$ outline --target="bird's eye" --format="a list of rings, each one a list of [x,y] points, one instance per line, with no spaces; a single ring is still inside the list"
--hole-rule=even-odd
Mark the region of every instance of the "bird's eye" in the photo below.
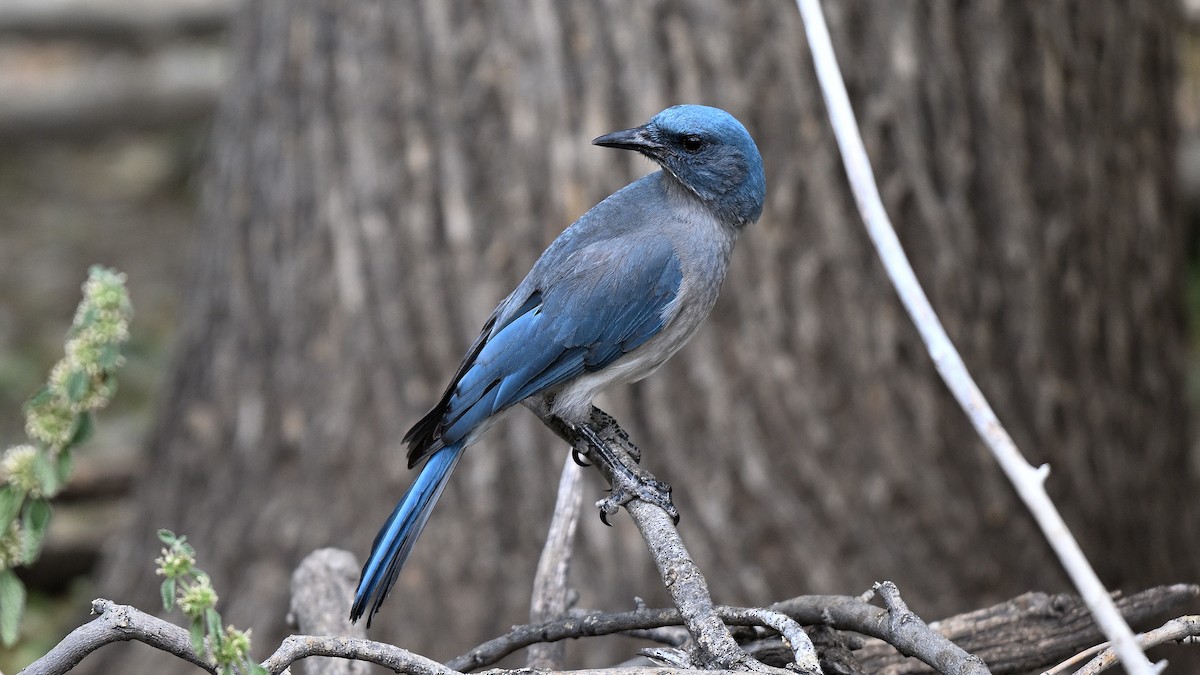
[[[685,150],[693,153],[699,151],[704,146],[704,142],[702,138],[696,135],[688,135],[683,138],[682,143]]]

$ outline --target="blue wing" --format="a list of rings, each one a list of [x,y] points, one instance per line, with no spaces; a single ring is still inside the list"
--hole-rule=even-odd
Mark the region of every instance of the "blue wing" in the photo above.
[[[592,246],[557,264],[563,271],[546,279],[541,288],[531,288],[516,310],[497,327],[495,315],[470,351],[440,403],[405,436],[410,445],[409,464],[414,465],[439,448],[460,442],[487,418],[522,400],[586,372],[599,370],[646,342],[663,328],[665,310],[675,300],[682,282],[681,264],[668,240],[648,240],[627,256],[612,252],[623,247]]]

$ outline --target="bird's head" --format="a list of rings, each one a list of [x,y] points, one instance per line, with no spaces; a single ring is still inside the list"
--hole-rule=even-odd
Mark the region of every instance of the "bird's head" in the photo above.
[[[765,178],[762,160],[756,145],[744,126],[730,114],[720,109],[699,105],[678,105],[665,109],[643,126],[599,136],[592,144],[638,151],[657,162],[664,170],[728,222],[740,227],[757,220],[761,213],[765,196]]]

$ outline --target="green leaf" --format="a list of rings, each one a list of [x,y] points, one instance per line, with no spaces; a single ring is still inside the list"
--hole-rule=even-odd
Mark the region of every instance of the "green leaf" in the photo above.
[[[94,306],[89,306],[78,316],[78,320],[73,325],[69,336],[73,337],[86,328],[96,323],[98,312]]]
[[[111,372],[115,370],[120,360],[120,349],[118,344],[110,343],[101,347],[98,354],[97,363],[102,370]]]
[[[55,470],[56,478],[60,486],[68,483],[73,468],[72,453],[68,448],[61,449],[55,462]]]
[[[158,529],[157,534],[158,538],[165,544],[169,546],[173,545],[178,539],[176,535],[172,531],[165,529]]]
[[[161,596],[164,609],[169,612],[173,610],[176,597],[176,578],[168,578],[163,581],[160,590]]]
[[[209,634],[212,638],[214,651],[218,650],[223,641],[223,632],[221,629],[221,618],[219,613],[214,609],[210,607],[205,612],[205,617]]]
[[[7,485],[0,489],[0,533],[7,532],[9,527],[20,511],[25,499],[25,494],[14,486]]]
[[[90,383],[88,374],[83,369],[77,369],[70,372],[67,377],[65,383],[65,393],[69,401],[73,403],[79,403],[87,395]]]
[[[255,663],[251,663],[248,670],[250,675],[270,675],[270,671],[260,664]]]
[[[43,386],[28,400],[25,406],[25,410],[27,411],[33,408],[41,406],[50,402],[54,399],[55,393],[47,386]]]
[[[194,652],[202,658],[206,657],[204,637],[205,637],[204,624],[203,620],[199,616],[191,622],[189,629],[189,634]]]
[[[43,499],[33,499],[28,502],[22,514],[22,530],[23,534],[22,549],[22,562],[27,565],[37,559],[50,518],[50,507],[47,501]]]
[[[85,411],[77,416],[73,434],[66,446],[73,446],[83,443],[90,439],[94,430],[94,418],[91,412]]]
[[[13,645],[16,641],[19,634],[20,621],[22,616],[26,599],[26,592],[23,584],[12,570],[6,570],[0,574],[0,639],[6,647]]]
[[[34,457],[32,469],[42,495],[52,496],[59,491],[60,485],[56,463],[52,462],[48,452],[44,450],[39,450]]]
[[[231,665],[225,665],[221,670],[222,675],[233,675],[233,670]]]

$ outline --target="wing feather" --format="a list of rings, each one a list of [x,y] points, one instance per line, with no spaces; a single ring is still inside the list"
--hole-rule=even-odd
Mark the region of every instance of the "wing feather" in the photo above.
[[[650,239],[641,243],[634,255],[620,255],[614,246],[592,245],[572,258],[578,262],[540,288],[531,289],[516,310],[495,330],[496,313],[471,349],[440,402],[404,438],[410,444],[409,461],[411,467],[441,447],[461,441],[489,417],[510,406],[586,372],[598,371],[646,342],[665,326],[667,310],[678,295],[682,280],[681,263],[668,239]]]

